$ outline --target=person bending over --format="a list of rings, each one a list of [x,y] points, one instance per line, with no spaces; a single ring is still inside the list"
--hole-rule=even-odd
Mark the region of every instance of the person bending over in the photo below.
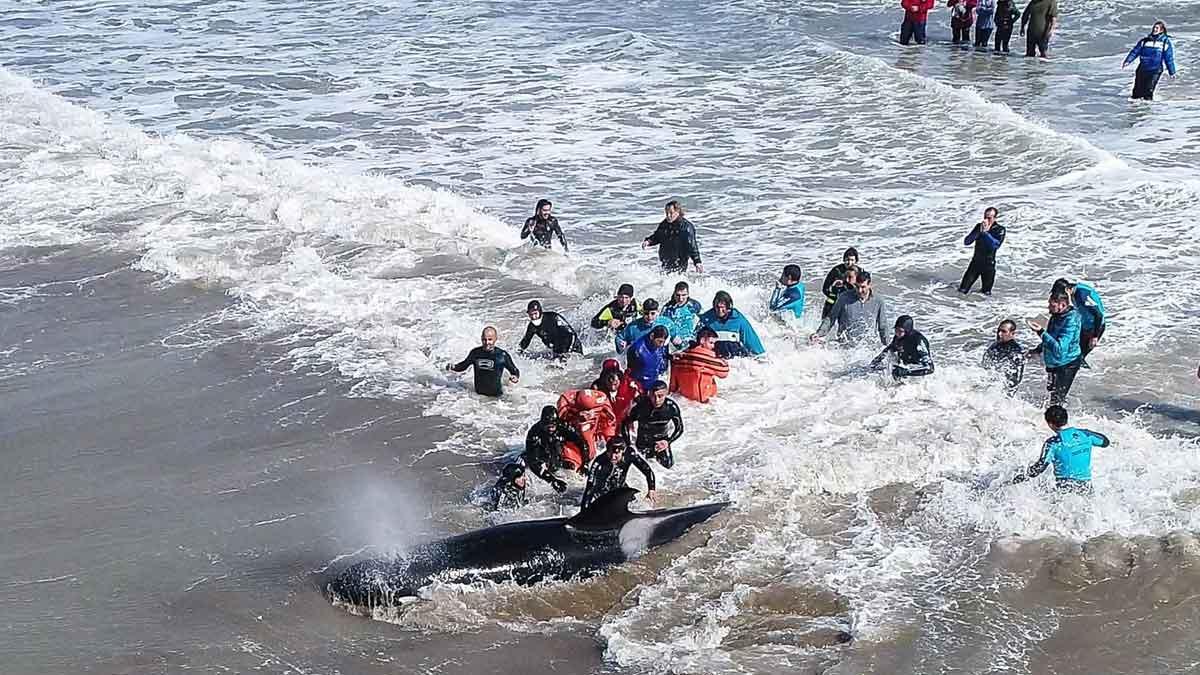
[[[915,330],[912,318],[907,315],[901,315],[895,323],[893,341],[881,351],[870,364],[871,369],[878,369],[889,355],[893,359],[892,376],[898,381],[905,378],[930,375],[936,370],[927,339],[920,332]]]
[[[585,508],[605,494],[625,486],[630,466],[636,467],[645,476],[647,487],[647,499],[653,502],[656,497],[655,475],[650,465],[638,452],[627,447],[627,441],[618,435],[607,440],[605,452],[597,456],[589,470],[587,483],[582,497],[581,508]]]
[[[564,357],[569,353],[582,354],[582,346],[575,330],[564,317],[553,311],[543,312],[541,304],[538,300],[533,300],[528,303],[527,314],[529,321],[524,335],[519,344],[519,351],[523,352],[528,348],[534,336],[538,337],[546,347],[551,349],[555,357]]]

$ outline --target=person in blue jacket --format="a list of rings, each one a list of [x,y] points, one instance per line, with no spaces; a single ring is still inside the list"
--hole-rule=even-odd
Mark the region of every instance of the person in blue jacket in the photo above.
[[[1040,475],[1053,464],[1056,488],[1087,494],[1091,494],[1091,456],[1093,447],[1108,448],[1111,442],[1104,434],[1085,429],[1068,427],[1068,411],[1060,405],[1051,405],[1045,412],[1044,416],[1047,426],[1055,433],[1045,441],[1038,460],[1025,471],[1013,477],[1011,484],[1020,483]]]
[[[1065,293],[1071,301],[1072,305],[1079,314],[1081,330],[1080,335],[1081,367],[1089,368],[1086,359],[1088,355],[1098,344],[1106,329],[1106,312],[1102,299],[1094,286],[1083,282],[1072,282],[1064,278],[1057,279],[1052,288],[1052,293]]]
[[[716,347],[717,355],[727,359],[729,358],[764,354],[765,350],[759,338],[751,325],[740,312],[733,308],[733,301],[729,293],[723,290],[717,292],[714,297],[712,308],[700,316],[701,325],[711,328],[719,335]]]
[[[1173,45],[1164,22],[1158,21],[1153,24],[1151,33],[1137,42],[1125,59],[1122,66],[1124,68],[1136,60],[1140,61],[1135,76],[1135,81],[1131,98],[1136,99],[1152,100],[1154,92],[1165,66],[1171,77],[1176,77]]]
[[[671,342],[674,349],[680,350],[685,349],[694,341],[699,322],[699,316],[703,310],[699,302],[690,298],[690,287],[686,281],[680,281],[675,286],[671,300],[663,307],[662,316],[666,321],[671,334]]]
[[[963,294],[969,293],[976,280],[982,278],[981,292],[985,295],[991,295],[995,279],[996,261],[996,253],[1003,242],[1006,234],[1005,228],[997,223],[998,211],[994,206],[985,209],[982,221],[975,226],[963,240],[964,247],[974,245],[973,255],[969,265],[963,276],[958,291]]]
[[[1079,345],[1080,325],[1079,314],[1071,305],[1068,297],[1064,292],[1050,295],[1048,303],[1050,319],[1045,329],[1035,321],[1027,320],[1027,325],[1040,337],[1040,344],[1028,353],[1032,354],[1041,353],[1047,373],[1047,387],[1050,405],[1063,405],[1080,367],[1081,358]]]
[[[785,266],[769,301],[769,310],[783,315],[790,314],[797,318],[801,318],[804,310],[805,289],[801,282],[801,268],[793,263]]]
[[[623,329],[616,334],[615,345],[617,353],[624,353],[629,346],[648,333],[654,326],[663,325],[669,326],[669,322],[660,316],[659,304],[654,298],[648,298],[642,302],[642,316],[626,325]]]
[[[670,359],[668,351],[669,331],[665,326],[658,325],[653,327],[648,333],[637,340],[630,346],[627,356],[628,374],[642,386],[642,391],[649,391],[661,374],[666,373]]]

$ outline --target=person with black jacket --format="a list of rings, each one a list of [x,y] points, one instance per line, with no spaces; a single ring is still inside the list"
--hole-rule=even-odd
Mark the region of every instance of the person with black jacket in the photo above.
[[[982,278],[981,293],[991,296],[995,279],[996,263],[996,252],[1003,242],[1006,234],[1005,228],[995,222],[999,211],[993,207],[987,207],[984,213],[983,220],[974,227],[963,240],[964,246],[974,245],[973,255],[969,265],[963,276],[958,291],[963,294],[969,293],[976,280]]]
[[[627,447],[627,441],[618,435],[606,441],[606,451],[595,458],[589,468],[587,484],[582,497],[581,508],[585,508],[601,496],[626,485],[628,471],[631,466],[636,467],[644,475],[647,485],[647,499],[654,501],[656,494],[655,475],[648,462],[637,451]]]
[[[526,220],[520,234],[522,240],[531,237],[535,244],[547,249],[551,248],[552,236],[556,235],[562,245],[564,252],[569,252],[569,248],[559,224],[557,218],[551,215],[552,209],[552,202],[547,199],[540,199],[536,205],[534,215]]]
[[[858,251],[853,247],[845,249],[842,263],[835,266],[829,271],[822,285],[822,293],[825,299],[822,309],[822,319],[829,316],[841,292],[849,288],[846,284],[846,277],[848,269],[857,268],[859,259]]]
[[[527,306],[527,313],[529,320],[525,333],[519,344],[519,350],[523,352],[528,348],[534,336],[539,337],[543,344],[551,349],[555,357],[562,357],[571,352],[582,354],[582,347],[575,330],[561,315],[552,311],[543,312],[541,304],[538,300],[531,300]]]
[[[520,463],[513,462],[505,466],[500,476],[493,486],[489,509],[493,511],[504,509],[511,509],[523,507],[527,504],[527,495],[526,491],[527,483],[524,466]]]
[[[935,369],[928,341],[920,332],[915,330],[912,318],[907,315],[901,315],[895,323],[893,340],[870,364],[871,369],[877,369],[888,356],[894,357],[892,375],[897,381],[904,378],[931,375]]]
[[[650,391],[638,397],[621,426],[622,433],[628,440],[631,425],[637,424],[634,446],[637,450],[655,459],[665,468],[671,468],[673,464],[672,444],[682,436],[684,429],[681,413],[676,403],[668,397],[668,384],[658,379],[650,388]]]
[[[616,331],[620,331],[630,322],[636,319],[640,313],[639,304],[634,295],[634,288],[631,284],[623,283],[619,287],[614,299],[602,307],[589,323],[593,329],[602,330],[606,328]]]
[[[982,359],[982,364],[984,368],[999,374],[1005,379],[1008,391],[1010,395],[1020,383],[1023,377],[1025,360],[1025,350],[1015,338],[1017,327],[1015,322],[1010,319],[1006,319],[997,326],[996,341],[987,348]]]
[[[542,409],[540,420],[531,427],[527,434],[525,447],[521,458],[533,473],[548,483],[558,492],[566,491],[566,483],[554,475],[560,466],[564,442],[570,442],[579,447],[587,447],[587,443],[573,427],[560,421],[556,408],[552,406],[546,406]]]
[[[689,260],[695,264],[697,272],[704,273],[694,225],[684,217],[683,207],[676,199],[666,203],[664,220],[660,222],[656,230],[642,242],[642,248],[657,246],[659,258],[664,272],[687,272]]]

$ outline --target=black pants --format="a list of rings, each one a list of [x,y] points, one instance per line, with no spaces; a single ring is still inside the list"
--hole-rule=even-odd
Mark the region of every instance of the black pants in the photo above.
[[[977,26],[975,30],[975,39],[974,46],[978,48],[986,48],[993,29],[982,29]]]
[[[1082,330],[1080,336],[1081,359],[1085,359],[1093,349],[1090,344],[1092,339],[1100,335],[1094,330]]]
[[[1047,390],[1049,394],[1049,405],[1064,405],[1068,394],[1080,367],[1081,358],[1063,366],[1052,368],[1047,368]]]
[[[1011,50],[1009,44],[1013,29],[1013,26],[1007,27],[999,27],[996,29],[994,50],[998,52],[1008,53]]]
[[[1163,71],[1151,72],[1140,68],[1136,71],[1135,78],[1135,82],[1132,95],[1133,99],[1153,100],[1153,95],[1161,75]]]
[[[914,38],[917,44],[926,44],[926,22],[917,22],[906,16],[901,26],[900,33],[900,43],[907,46]]]
[[[952,41],[955,43],[970,42],[970,26],[960,27],[952,25]]]
[[[831,313],[835,303],[831,303],[826,299],[822,306],[822,313],[821,315],[822,319],[829,317]]]
[[[664,468],[670,469],[673,465],[673,454],[670,446],[664,451],[657,451],[654,446],[654,440],[647,443],[639,443],[637,449],[643,456],[657,460]]]
[[[1028,31],[1027,36],[1026,56],[1029,57],[1035,56],[1035,50],[1039,52],[1041,57],[1046,57],[1048,53],[1048,47],[1050,36],[1049,32],[1042,34],[1036,34]]]
[[[995,279],[995,258],[985,258],[973,257],[960,283],[959,291],[965,294],[969,292],[976,281],[982,277],[981,293],[991,294]]]

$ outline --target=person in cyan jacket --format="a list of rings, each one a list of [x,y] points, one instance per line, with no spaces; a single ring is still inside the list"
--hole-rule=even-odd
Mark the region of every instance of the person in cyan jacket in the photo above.
[[[984,213],[982,221],[973,227],[963,241],[964,246],[974,246],[972,259],[960,282],[959,292],[965,294],[969,293],[976,280],[982,278],[981,292],[985,295],[991,295],[995,279],[996,253],[1003,243],[1006,233],[1005,228],[997,223],[998,209],[989,206]]]
[[[911,377],[918,377],[932,374],[935,369],[928,341],[920,332],[915,330],[913,320],[909,315],[902,315],[895,321],[893,341],[872,361],[870,368],[875,369],[880,368],[885,358],[893,357],[892,375],[895,380]]]
[[[1047,374],[1047,388],[1050,405],[1063,405],[1080,367],[1081,355],[1079,344],[1080,320],[1078,312],[1072,307],[1066,293],[1051,294],[1048,302],[1049,322],[1044,328],[1037,322],[1028,319],[1027,324],[1040,338],[1040,344],[1028,353],[1031,355],[1041,353]]]
[[[703,311],[702,307],[698,301],[690,298],[690,289],[687,281],[680,281],[675,286],[671,300],[663,307],[662,316],[667,323],[671,334],[671,344],[674,349],[685,349],[696,336],[696,330],[699,324],[699,316]]]
[[[650,297],[642,302],[642,316],[626,325],[615,337],[615,346],[617,353],[624,353],[629,346],[648,333],[654,327],[659,325],[668,326],[668,331],[670,323],[660,315],[658,302]]]
[[[747,319],[733,307],[733,301],[729,293],[722,290],[715,294],[711,309],[700,316],[701,325],[709,328],[717,333],[716,353],[723,358],[729,358],[765,354],[765,349],[755,331]]]
[[[802,317],[804,310],[805,289],[801,281],[801,268],[793,263],[785,266],[769,301],[769,311],[784,315],[789,314],[797,318]]]
[[[1098,344],[1106,329],[1106,313],[1104,304],[1099,293],[1092,285],[1082,282],[1072,282],[1060,277],[1054,284],[1051,293],[1066,293],[1080,319],[1080,343],[1081,367],[1090,368],[1085,360]]]
[[[1135,76],[1135,81],[1131,98],[1136,99],[1152,100],[1154,92],[1165,66],[1171,77],[1175,77],[1176,73],[1173,44],[1167,33],[1167,29],[1164,22],[1156,21],[1150,34],[1138,41],[1128,54],[1122,66],[1123,69],[1137,59],[1139,63]]]
[[[1011,484],[1019,483],[1038,476],[1053,464],[1056,488],[1091,495],[1091,463],[1092,447],[1108,448],[1111,442],[1105,435],[1091,430],[1066,426],[1069,418],[1067,410],[1060,405],[1051,405],[1045,412],[1044,417],[1047,425],[1055,434],[1047,438],[1037,461],[1025,471],[1013,477]]]
[[[694,225],[684,217],[683,206],[676,200],[672,200],[665,205],[665,217],[651,235],[645,238],[642,244],[642,248],[657,246],[659,258],[665,272],[687,272],[689,260],[695,264],[697,272],[704,273]]]

